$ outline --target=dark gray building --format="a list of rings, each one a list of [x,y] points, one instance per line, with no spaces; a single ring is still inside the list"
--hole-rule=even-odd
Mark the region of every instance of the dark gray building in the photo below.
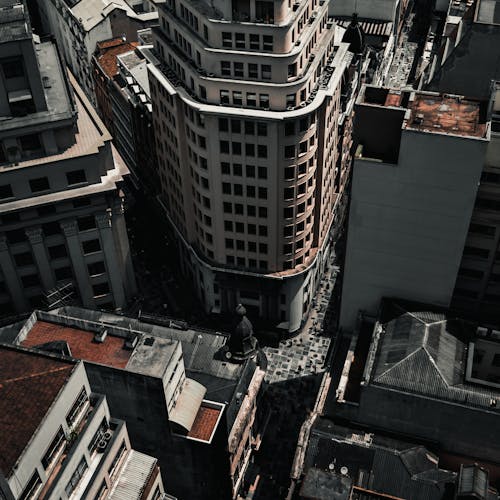
[[[365,426],[371,430],[395,433],[430,444],[440,452],[475,460],[500,463],[500,445],[497,432],[500,427],[500,386],[493,370],[486,374],[479,351],[488,350],[483,329],[455,317],[444,311],[427,306],[384,300],[378,318],[361,317],[347,356],[341,381],[331,392],[324,413]],[[498,348],[497,334],[492,331],[490,341]],[[492,359],[497,364],[500,356]]]
[[[55,44],[49,40],[41,42],[32,33],[26,6],[21,0],[5,0],[0,6],[0,315],[29,311],[45,304],[60,305],[69,294],[86,307],[123,308],[134,295],[136,288],[123,209],[123,194],[120,188],[128,169],[112,145],[111,137],[73,77],[62,64]]]

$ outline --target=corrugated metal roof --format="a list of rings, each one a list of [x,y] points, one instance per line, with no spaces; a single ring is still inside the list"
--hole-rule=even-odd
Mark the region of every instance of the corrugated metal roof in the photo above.
[[[126,458],[117,480],[113,486],[107,500],[140,500],[145,488],[157,462],[155,458],[149,456],[133,450],[131,450]]]
[[[206,388],[202,385],[194,380],[186,378],[184,382],[182,390],[176,401],[176,404],[170,413],[169,418],[172,421],[178,424],[189,432],[191,429],[195,420],[206,392]]]
[[[464,321],[453,318],[448,319],[444,313],[409,311],[394,303],[388,304],[381,316],[386,319],[382,326],[383,331],[379,341],[373,371],[373,383],[472,406],[487,408],[499,412],[499,408],[491,407],[490,403],[491,399],[500,399],[500,391],[469,384],[465,381],[467,359],[468,343],[473,333],[469,324]]]

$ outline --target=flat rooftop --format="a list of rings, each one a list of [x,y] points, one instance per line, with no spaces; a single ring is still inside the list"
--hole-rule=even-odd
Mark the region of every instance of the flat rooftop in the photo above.
[[[45,417],[50,408],[69,379],[75,367],[75,362],[55,358],[42,354],[30,352],[13,347],[0,346],[0,469],[7,478],[11,475],[13,468]]]
[[[484,116],[482,103],[480,101],[470,100],[459,96],[437,95],[416,93],[413,102],[410,102],[411,115],[406,124],[406,128],[435,132],[450,133],[460,135],[479,137],[484,137],[486,133],[486,121]]]
[[[500,24],[500,0],[479,0],[476,13],[476,17],[475,21],[478,22],[488,24]]]
[[[72,357],[88,361],[111,366],[117,368],[125,368],[133,351],[124,349],[125,339],[108,335],[103,343],[98,343],[94,342],[95,333],[88,331],[54,323],[45,321],[37,321],[30,330],[26,338],[22,341],[21,345],[28,347],[34,347],[51,342],[63,341],[67,343]]]
[[[207,442],[207,443],[211,442],[221,416],[223,410],[223,406],[216,405],[207,401],[203,401],[199,409],[191,429],[187,435],[187,437]]]
[[[118,73],[118,64],[117,57],[122,54],[129,52],[133,52],[138,43],[136,42],[127,42],[120,37],[117,38],[98,43],[97,47],[100,52],[96,57],[96,60],[104,73],[112,80]]]
[[[29,18],[23,2],[18,0],[0,0],[0,43],[8,42],[22,39],[31,38],[31,31],[29,23]]]

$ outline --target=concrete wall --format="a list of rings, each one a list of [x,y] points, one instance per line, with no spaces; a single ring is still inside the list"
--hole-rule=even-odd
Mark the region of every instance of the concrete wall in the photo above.
[[[352,420],[369,425],[371,429],[377,428],[439,443],[444,450],[454,453],[475,457],[481,456],[495,462],[500,461],[500,443],[497,438],[498,428],[499,409],[486,410],[470,408],[455,404],[428,398],[405,394],[375,386],[370,386],[362,389],[359,410]],[[339,417],[343,413],[340,408]]]
[[[336,0],[329,3],[329,14],[335,16],[351,16],[355,11],[360,18],[382,20],[395,22],[396,12],[399,0]]]
[[[358,158],[354,163],[345,270],[340,322],[342,329],[353,329],[359,309],[375,315],[382,297],[391,296],[443,306],[448,306],[451,299],[473,208],[488,141],[470,139],[443,134],[418,132],[403,130],[398,166]]]

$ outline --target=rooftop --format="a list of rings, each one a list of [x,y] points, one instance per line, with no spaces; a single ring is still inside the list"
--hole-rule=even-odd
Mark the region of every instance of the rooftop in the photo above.
[[[358,103],[399,109],[408,111],[403,122],[403,128],[434,133],[443,133],[471,137],[483,138],[487,136],[487,111],[488,101],[469,99],[459,95],[439,94],[431,92],[400,90],[367,85],[361,91],[358,98]]]
[[[0,469],[5,476],[9,477],[14,466],[45,417],[51,406],[70,377],[75,366],[74,362],[58,359],[42,354],[5,346],[0,346],[0,436]]]
[[[124,349],[124,339],[119,337],[108,336],[103,343],[98,343],[94,342],[95,333],[81,329],[73,328],[55,323],[44,321],[37,321],[30,330],[26,338],[22,341],[22,345],[28,347],[35,347],[46,343],[60,341],[65,341],[68,346],[72,357],[97,363],[104,364],[118,368],[125,368],[133,351]]]
[[[481,137],[485,137],[486,131],[486,122],[483,110],[482,103],[478,101],[466,99],[460,96],[437,95],[416,93],[413,101],[410,106],[411,110],[411,115],[407,123],[408,128],[431,132],[441,132],[468,136]]]
[[[148,485],[150,478],[153,474],[157,465],[157,459],[134,450],[130,450],[120,471],[118,479],[113,482],[113,486],[107,498],[110,500],[141,500],[144,496],[145,490]]]
[[[479,0],[476,13],[476,22],[484,23],[489,24],[500,24],[500,0]]]
[[[444,312],[428,310],[424,307],[388,300],[384,302],[380,319],[380,329],[376,329],[369,353],[364,375],[365,383],[375,384],[402,391],[436,398],[491,411],[499,412],[500,408],[496,407],[496,401],[500,400],[500,390],[470,383],[466,380],[467,360],[469,342],[475,337],[475,327],[465,321],[449,316]]]
[[[122,54],[133,51],[138,46],[138,42],[129,42],[125,41],[120,37],[97,43],[97,49],[96,60],[104,73],[111,79],[118,74],[118,66],[117,57]]]
[[[378,492],[400,498],[438,500],[443,498],[447,490],[446,484],[455,482],[456,474],[439,468],[437,457],[428,451],[425,447],[402,441],[335,424],[328,420],[319,418],[313,426],[305,458],[305,472],[317,470],[330,477],[329,482],[334,481],[334,485],[339,483],[335,476],[339,474],[343,477],[352,479],[356,491],[369,493]],[[318,496],[310,495],[311,498],[344,498],[341,496]],[[324,481],[316,485],[321,487]]]
[[[203,401],[199,409],[190,431],[188,432],[187,437],[207,442],[211,442],[221,416],[223,410],[223,406],[211,403],[212,402]]]
[[[0,0],[0,43],[3,43],[17,40],[31,38],[31,31],[28,17],[24,3],[18,0]]]
[[[47,109],[43,110],[23,116],[14,117],[10,115],[0,117],[0,134],[4,133],[11,134],[15,131],[19,135],[19,129],[26,127],[32,127],[38,125],[45,125],[53,123],[56,126],[61,126],[60,121],[67,121],[68,126],[72,125],[75,119],[74,117],[75,113],[74,106],[71,100],[67,83],[67,77],[60,61],[55,43],[51,42],[35,43],[35,51],[40,72]],[[0,38],[1,36],[1,25],[0,23]]]

